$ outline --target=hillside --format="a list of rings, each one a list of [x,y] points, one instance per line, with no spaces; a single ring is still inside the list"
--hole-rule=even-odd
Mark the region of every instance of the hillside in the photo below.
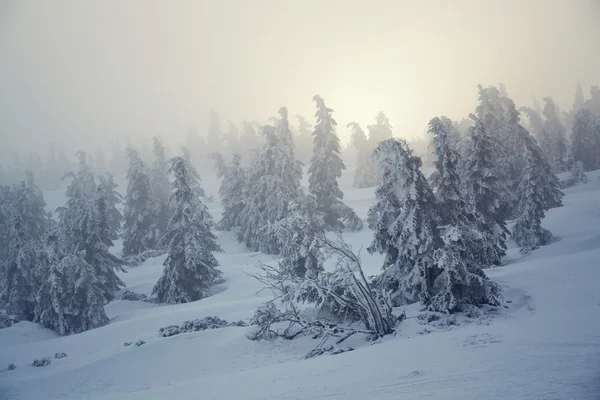
[[[72,336],[60,337],[36,324],[25,322],[0,330],[0,369],[14,362],[16,370],[0,372],[0,400],[84,399],[145,400],[182,399],[323,399],[332,400],[409,398],[414,399],[596,399],[600,390],[600,190],[600,171],[588,174],[589,183],[565,190],[564,207],[551,210],[543,223],[559,240],[524,257],[512,246],[503,266],[486,271],[490,277],[501,284],[510,303],[508,308],[488,317],[447,319],[442,323],[425,324],[417,318],[420,313],[418,306],[406,307],[407,319],[399,325],[397,335],[376,343],[367,343],[358,338],[349,342],[357,350],[335,356],[325,355],[304,361],[304,355],[318,344],[308,337],[293,341],[252,342],[246,338],[247,327],[231,327],[164,338],[158,336],[158,328],[213,315],[229,321],[248,320],[258,305],[271,298],[258,281],[249,276],[258,261],[270,262],[271,256],[248,252],[229,232],[218,232],[218,238],[224,252],[217,255],[226,281],[214,288],[212,296],[194,303],[172,306],[160,306],[143,302],[116,300],[105,307],[111,322],[107,326]],[[163,256],[149,260],[121,275],[129,290],[149,294],[162,271]],[[366,227],[361,232],[343,235],[355,250],[364,249],[361,253],[367,274],[374,274],[380,269],[382,257],[369,255],[364,251],[373,235]],[[372,189],[352,190],[346,182],[343,188],[348,203],[364,218],[373,200]],[[53,357],[56,352],[66,352],[68,357],[54,360],[48,367],[35,368],[30,365],[34,358]],[[204,182],[210,193],[216,193],[216,181]],[[216,218],[220,211],[218,204],[208,204]],[[48,201],[60,204],[60,196],[53,192]],[[141,346],[123,346],[139,340],[147,342]]]

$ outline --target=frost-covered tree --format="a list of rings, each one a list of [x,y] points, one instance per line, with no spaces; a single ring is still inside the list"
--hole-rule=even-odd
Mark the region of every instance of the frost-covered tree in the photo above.
[[[152,290],[158,302],[171,304],[192,302],[206,297],[210,294],[209,290],[221,273],[218,268],[219,264],[213,253],[221,250],[216,242],[216,238],[211,231],[212,219],[206,207],[196,195],[194,187],[198,184],[185,159],[181,157],[176,157],[171,160],[170,172],[173,177],[173,190],[171,198],[171,206],[174,210],[174,214],[169,223],[166,235],[164,239],[168,248],[168,255],[164,263],[164,270],[163,274]]]
[[[356,188],[365,188],[375,186],[377,183],[377,175],[374,164],[371,157],[372,152],[366,135],[358,123],[352,122],[346,125],[352,130],[351,143],[356,151],[355,171],[353,179],[353,186]]]
[[[371,253],[385,254],[383,273],[377,279],[379,286],[392,291],[395,304],[409,303],[419,301],[427,302],[431,294],[431,289],[436,276],[434,260],[434,252],[438,244],[437,226],[439,221],[434,194],[421,171],[421,160],[413,154],[404,140],[390,139],[380,143],[374,155],[378,159],[382,182],[376,191],[376,202],[369,211],[369,226],[374,232],[374,240],[367,250]]]
[[[150,180],[153,196],[156,201],[157,210],[156,211],[158,228],[163,235],[165,230],[171,215],[171,211],[169,205],[169,200],[171,188],[171,184],[168,177],[168,169],[166,153],[164,146],[161,140],[156,135],[153,139],[153,150],[154,158],[150,175]]]
[[[109,211],[103,186],[99,185],[94,200],[89,203],[87,211],[82,217],[80,221],[80,226],[82,237],[82,242],[78,247],[76,252],[83,251],[85,260],[94,270],[98,283],[107,302],[114,298],[114,293],[125,285],[116,275],[116,271],[125,272],[123,267],[124,263],[121,259],[109,252],[109,250],[113,245],[111,238],[113,234],[109,224]]]
[[[551,208],[561,206],[563,194],[560,190],[558,178],[552,173],[551,168],[544,155],[534,139],[524,128],[520,133],[522,145],[526,154],[526,166],[521,175],[521,182],[518,188],[518,202],[517,213],[518,217],[512,231],[512,237],[518,245],[529,250],[548,244],[552,236],[550,232],[542,227],[541,223],[546,211]]]
[[[260,153],[255,159],[247,172],[246,179],[247,183],[244,195],[244,206],[239,215],[240,226],[237,233],[238,240],[245,243],[250,249],[276,255],[279,251],[279,245],[277,237],[273,231],[273,224],[288,216],[288,205],[299,197],[302,192],[300,184],[302,173],[302,164],[294,158],[292,135],[288,128],[287,115],[287,109],[283,108],[280,111],[281,118],[276,129],[269,125],[263,128],[265,143]]]
[[[341,176],[345,166],[339,155],[340,149],[339,139],[336,133],[336,122],[331,115],[333,110],[325,106],[324,100],[317,94],[314,98],[317,108],[315,116],[317,120],[313,134],[314,139],[313,146],[313,153],[308,171],[309,177],[309,192],[315,196],[319,210],[325,215],[325,223],[328,228],[336,230],[342,229],[345,225],[343,220],[350,220],[350,224],[357,229],[362,229],[362,223],[356,223],[358,216],[343,203],[343,193],[340,189],[337,181]]]
[[[108,223],[110,231],[110,238],[114,240],[118,239],[121,229],[121,225],[123,220],[123,216],[119,208],[123,201],[121,194],[116,190],[118,186],[114,181],[113,177],[110,173],[106,173],[99,176],[99,182],[105,197],[108,219]]]
[[[240,214],[244,208],[245,203],[244,196],[246,181],[246,174],[244,170],[241,166],[241,156],[238,154],[234,154],[231,162],[227,165],[223,165],[222,177],[223,177],[219,190],[219,194],[223,208],[222,217],[217,226],[221,230],[229,231],[234,228],[240,226]]]
[[[78,333],[107,324],[109,321],[104,310],[104,296],[93,267],[85,261],[83,254],[70,254],[50,264],[47,276],[44,280],[38,292],[35,310],[35,321],[62,335]]]
[[[182,156],[187,163],[189,172],[194,176],[194,191],[198,197],[204,197],[205,193],[203,189],[200,184],[201,181],[201,177],[198,171],[194,166],[194,163],[191,152],[185,146],[181,146],[181,152]]]
[[[6,257],[0,264],[0,306],[3,306],[8,314],[19,320],[33,320],[35,307],[35,294],[40,284],[40,268],[43,258],[43,250],[41,241],[26,233],[29,229],[25,226],[23,218],[17,213],[12,214],[12,225],[10,229],[10,240],[5,247]]]
[[[544,98],[545,105],[543,110],[543,114],[545,118],[544,127],[545,138],[540,143],[541,147],[553,168],[554,173],[565,171],[567,167],[568,148],[566,136],[566,130],[563,125],[560,118],[560,113],[554,101],[549,97]]]
[[[124,203],[123,246],[123,255],[127,256],[139,254],[147,250],[153,250],[158,249],[158,243],[160,236],[160,231],[158,228],[156,214],[156,202],[153,196],[150,180],[146,166],[134,149],[128,147],[127,152],[129,160],[129,168],[127,174],[128,183]]]
[[[241,149],[240,147],[241,143],[240,142],[240,134],[238,129],[236,125],[232,121],[228,121],[228,132],[224,136],[225,143],[227,150],[227,154],[232,154],[239,153]]]
[[[298,132],[296,138],[296,146],[298,150],[298,157],[303,163],[308,164],[310,161],[312,154],[313,143],[312,132],[312,126],[304,117],[300,115],[296,115],[298,122]]]
[[[247,121],[243,121],[242,128],[240,134],[240,142],[243,147],[243,153],[240,150],[240,154],[244,155],[244,165],[247,166],[251,160],[255,158],[259,152],[262,145],[262,141],[257,132],[255,125]]]
[[[532,108],[523,106],[519,108],[519,111],[525,114],[528,118],[528,127],[531,134],[535,137],[537,141],[541,143],[542,140],[545,140],[544,124],[544,120],[541,113]]]
[[[50,218],[48,214],[45,210],[46,204],[42,191],[36,185],[32,174],[28,170],[25,174],[25,180],[15,186],[12,192],[12,196],[11,205],[14,211],[21,217],[24,231],[35,240],[41,240],[44,233],[48,227]]]
[[[479,228],[486,236],[480,253],[482,265],[500,265],[502,257],[506,254],[506,236],[507,230],[504,215],[502,199],[507,190],[498,174],[497,160],[498,154],[498,145],[495,138],[488,132],[482,120],[472,115],[475,123],[470,130],[472,144],[469,158],[466,164],[468,179],[465,183],[470,203],[473,207],[479,221]]]
[[[590,99],[586,100],[584,106],[594,114],[598,118],[600,118],[600,86],[591,86],[590,91]]]
[[[572,135],[572,153],[574,161],[581,161],[586,172],[600,168],[600,124],[592,112],[586,109],[581,109],[576,114],[573,122]]]
[[[289,274],[296,277],[302,278],[306,277],[314,279],[323,269],[324,256],[319,238],[324,234],[324,214],[318,210],[316,199],[313,195],[303,195],[290,204],[288,216],[275,224],[275,232],[279,239],[281,260],[279,264],[285,274]]]
[[[393,137],[392,127],[387,117],[384,112],[378,112],[375,118],[375,124],[369,125],[367,127],[369,134],[369,141],[373,149],[377,147],[380,142],[387,140]]]
[[[438,186],[435,194],[439,210],[441,246],[435,250],[434,258],[439,274],[435,279],[432,288],[433,294],[427,304],[429,309],[442,312],[461,311],[466,304],[478,306],[482,304],[499,305],[502,301],[501,292],[497,285],[489,280],[481,270],[478,257],[481,246],[481,235],[477,228],[477,220],[471,208],[464,199],[464,195],[461,190],[462,185],[458,171],[459,155],[452,145],[451,123],[446,117],[432,119],[429,124],[429,133],[433,136],[432,141],[433,152],[437,157],[435,164],[438,174]]]
[[[66,197],[77,201],[84,202],[93,198],[96,190],[96,186],[94,174],[88,163],[88,157],[85,152],[80,151],[76,153],[77,163],[77,171],[65,173],[63,180],[69,180],[71,181],[66,190]]]

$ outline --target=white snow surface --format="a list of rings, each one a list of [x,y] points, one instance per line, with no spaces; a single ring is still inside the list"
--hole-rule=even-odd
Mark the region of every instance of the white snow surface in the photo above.
[[[549,211],[544,224],[559,240],[524,257],[512,246],[503,266],[486,271],[489,276],[501,284],[511,304],[493,317],[468,319],[458,317],[455,325],[420,324],[416,317],[422,312],[418,305],[406,307],[407,319],[400,324],[396,335],[374,344],[356,336],[347,341],[356,351],[304,360],[304,355],[318,344],[310,338],[253,342],[245,337],[250,328],[233,327],[160,338],[157,333],[161,327],[207,316],[216,316],[229,321],[248,320],[258,305],[272,298],[269,291],[258,292],[262,286],[250,276],[259,260],[268,262],[272,257],[250,252],[236,241],[233,233],[217,232],[224,252],[217,255],[226,280],[215,287],[211,297],[190,304],[163,306],[142,302],[116,300],[107,305],[106,310],[111,322],[106,326],[76,335],[61,337],[37,324],[22,322],[0,331],[0,400],[87,399],[135,400],[192,399],[276,399],[280,400],[305,399],[342,400],[375,399],[499,399],[600,399],[600,185],[599,171],[588,174],[589,183],[567,189],[563,207]],[[162,271],[163,256],[149,260],[121,275],[129,290],[149,294]],[[348,186],[350,172],[344,178],[345,201],[363,218],[373,201],[373,189],[353,190]],[[369,245],[373,234],[366,227],[362,232],[344,234],[345,238],[356,251]],[[364,249],[361,253],[367,274],[377,274],[382,262],[382,256],[369,256]],[[42,368],[31,367],[33,359],[54,356],[59,351],[69,355]],[[144,340],[146,345],[125,347],[123,343]],[[216,218],[220,212],[218,204],[208,204]],[[61,204],[54,193],[51,208]],[[15,370],[5,371],[9,363],[17,365]],[[210,187],[208,193],[216,193],[216,187]]]

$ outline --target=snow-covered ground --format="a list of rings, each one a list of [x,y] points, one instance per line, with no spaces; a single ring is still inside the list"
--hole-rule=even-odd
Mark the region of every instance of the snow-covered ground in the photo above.
[[[249,252],[229,233],[219,231],[218,236],[224,252],[218,255],[226,282],[214,287],[214,296],[194,303],[174,306],[158,306],[150,303],[118,300],[105,306],[112,323],[104,327],[73,336],[60,337],[36,324],[22,322],[0,332],[0,369],[14,362],[16,370],[0,372],[0,400],[78,399],[151,400],[176,399],[275,399],[280,400],[303,399],[350,400],[367,399],[561,399],[600,399],[600,181],[598,172],[588,175],[589,183],[566,190],[565,207],[549,211],[544,223],[560,240],[525,257],[512,247],[504,265],[486,272],[503,286],[511,305],[493,318],[475,318],[469,323],[423,325],[417,320],[418,306],[407,307],[407,319],[399,325],[397,335],[374,344],[352,341],[355,351],[303,360],[304,355],[317,344],[308,337],[293,341],[253,342],[244,337],[250,328],[233,327],[161,338],[158,334],[159,327],[213,315],[229,321],[249,319],[258,305],[269,299],[269,292],[257,293],[262,286],[248,275],[259,260],[270,261],[270,256]],[[152,259],[122,275],[129,289],[148,294],[161,273],[164,256]],[[347,201],[363,218],[373,201],[373,190],[350,190],[346,177],[344,188]],[[368,247],[372,233],[365,228],[362,232],[344,235],[356,251]],[[361,251],[367,273],[374,274],[379,270],[383,258]],[[51,357],[58,352],[67,352],[68,358],[52,359],[51,365],[39,369],[30,365],[34,358]],[[125,347],[123,343],[144,340],[146,345]],[[216,194],[215,180],[207,183],[208,193]],[[218,216],[218,204],[210,204],[211,211]],[[59,202],[60,196],[53,194],[46,200]]]

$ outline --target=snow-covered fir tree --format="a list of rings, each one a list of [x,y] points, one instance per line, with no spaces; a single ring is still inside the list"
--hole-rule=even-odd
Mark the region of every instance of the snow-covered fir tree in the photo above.
[[[232,121],[228,121],[228,132],[224,135],[225,145],[227,150],[227,154],[231,155],[232,154],[238,153],[241,151],[240,144],[241,146],[240,139],[240,134],[238,129],[236,125]]]
[[[476,122],[470,130],[472,143],[469,158],[466,164],[467,179],[465,183],[470,203],[473,207],[479,221],[479,228],[486,237],[480,253],[482,265],[500,265],[502,257],[506,254],[506,236],[507,230],[504,218],[505,213],[503,209],[502,199],[507,190],[502,178],[498,176],[497,158],[499,153],[496,139],[487,131],[483,121],[477,117],[471,116]]]
[[[174,210],[174,214],[169,223],[165,239],[168,255],[164,263],[164,270],[163,274],[152,290],[158,302],[171,304],[192,302],[206,297],[210,294],[209,290],[221,273],[218,268],[219,264],[213,253],[221,250],[216,242],[216,238],[211,231],[212,220],[207,208],[196,195],[194,188],[198,183],[192,173],[186,160],[179,156],[171,160],[170,172],[173,177],[173,191],[171,197],[171,206]]]
[[[376,203],[369,209],[369,226],[374,232],[374,240],[367,250],[371,253],[380,253],[386,255],[382,273],[377,279],[378,286],[392,291],[394,304],[412,303],[418,301],[428,302],[435,276],[434,251],[438,245],[439,237],[437,233],[438,217],[434,195],[426,179],[421,172],[421,160],[412,153],[405,141],[394,139],[390,139],[380,143],[374,153],[379,163],[382,182],[376,191]]]
[[[97,278],[93,267],[86,262],[83,254],[67,254],[62,259],[55,259],[50,264],[48,272],[38,292],[35,310],[35,321],[62,335],[78,333],[107,324],[109,321],[104,309],[105,300],[100,283]]]
[[[11,218],[12,222],[10,229],[10,239],[6,245],[6,258],[0,262],[0,307],[4,308],[9,315],[18,320],[33,320],[36,300],[35,295],[41,281],[41,275],[40,266],[43,260],[43,251],[42,242],[27,233],[28,229],[24,223],[24,218],[14,211]]]
[[[551,208],[561,206],[563,194],[560,190],[558,178],[552,173],[551,168],[544,155],[533,137],[523,128],[520,134],[521,142],[526,154],[526,166],[521,175],[521,182],[518,188],[518,202],[517,213],[518,217],[512,231],[512,237],[518,245],[528,250],[534,249],[540,246],[548,244],[552,236],[550,232],[542,227],[541,223],[546,211]]]
[[[289,215],[276,223],[275,232],[278,237],[281,258],[280,265],[283,273],[301,278],[305,277],[315,279],[323,269],[324,256],[319,238],[324,234],[325,225],[324,220],[324,214],[318,210],[316,199],[313,195],[303,195],[289,205]]]
[[[312,155],[313,142],[312,131],[312,126],[304,117],[300,115],[296,115],[296,119],[298,120],[298,127],[296,139],[296,147],[298,150],[298,159],[307,164],[309,163]]]
[[[201,177],[198,171],[194,166],[194,161],[191,154],[190,150],[186,147],[182,145],[181,150],[182,156],[186,162],[190,173],[194,178],[194,191],[198,197],[204,197],[205,193],[203,189],[200,184],[201,180]]]
[[[273,230],[273,224],[288,216],[288,205],[299,197],[302,192],[300,181],[302,174],[302,163],[294,158],[293,142],[287,118],[287,109],[283,108],[279,110],[281,117],[276,129],[269,125],[263,128],[265,143],[260,153],[253,161],[246,175],[247,184],[244,196],[244,206],[239,215],[240,226],[237,233],[238,240],[246,244],[250,249],[270,254],[276,254],[280,251],[277,237]]]
[[[435,250],[434,258],[439,275],[433,281],[433,294],[428,302],[428,308],[435,311],[450,312],[462,310],[465,304],[478,306],[482,304],[498,305],[502,302],[501,291],[497,285],[488,279],[480,267],[477,256],[480,249],[481,236],[477,229],[476,217],[463,197],[458,169],[459,161],[459,154],[453,147],[451,132],[452,127],[447,118],[433,118],[429,124],[429,132],[432,136],[432,147],[437,159],[435,163],[438,174],[438,187],[435,193],[439,211],[441,246]]]
[[[372,152],[366,135],[358,123],[352,122],[347,125],[352,131],[351,143],[356,152],[355,171],[353,179],[353,186],[356,188],[365,188],[375,186],[377,183],[377,175],[373,161],[371,156]]]
[[[572,131],[572,153],[574,161],[579,161],[584,165],[584,170],[589,171],[600,168],[600,124],[592,112],[583,108],[575,114]]]
[[[560,113],[554,101],[549,97],[544,98],[545,105],[543,110],[543,114],[545,118],[544,127],[544,132],[545,136],[541,141],[540,145],[551,165],[555,173],[564,171],[568,168],[567,161],[567,156],[568,147],[566,137],[566,130],[563,125],[560,118]]]
[[[87,211],[81,220],[82,244],[77,248],[77,252],[83,251],[85,260],[94,270],[104,297],[107,302],[114,298],[114,293],[126,285],[116,276],[116,271],[124,272],[124,261],[112,254],[109,250],[113,245],[111,238],[113,234],[109,224],[109,211],[103,186],[99,185],[94,200],[90,202]]]
[[[121,194],[116,190],[118,186],[114,181],[113,176],[109,173],[105,173],[105,174],[98,176],[99,182],[105,197],[106,205],[108,216],[108,223],[110,231],[110,238],[114,240],[118,239],[121,229],[121,225],[123,220],[123,216],[119,208],[123,201]]]
[[[379,111],[375,118],[375,124],[369,125],[367,127],[369,134],[369,141],[373,149],[377,148],[378,144],[383,141],[389,139],[393,137],[392,127],[387,116],[384,114],[386,113]]]
[[[245,202],[244,198],[244,194],[246,182],[246,174],[244,170],[241,166],[241,156],[238,154],[234,154],[230,163],[223,166],[221,184],[219,190],[219,194],[223,208],[222,217],[217,226],[218,229],[228,231],[240,225],[240,214],[244,207]]]
[[[129,168],[127,174],[128,183],[124,203],[124,220],[122,237],[123,239],[123,256],[136,255],[148,250],[157,250],[160,237],[160,230],[158,229],[156,213],[156,202],[153,196],[149,175],[146,166],[134,149],[128,147],[127,152],[129,160]]]
[[[313,134],[314,139],[313,146],[313,153],[308,171],[309,177],[309,192],[315,196],[319,210],[325,215],[325,224],[329,229],[340,230],[346,225],[355,230],[360,230],[363,224],[353,211],[343,203],[343,193],[340,189],[337,181],[341,176],[345,166],[339,155],[340,149],[339,139],[336,133],[336,122],[332,116],[333,109],[326,107],[324,100],[317,94],[314,98],[317,108],[315,116],[317,120]]]
[[[161,140],[156,135],[153,139],[153,150],[154,158],[150,175],[150,181],[152,188],[153,195],[156,201],[157,212],[156,210],[158,228],[163,235],[165,230],[171,215],[171,211],[169,205],[169,200],[171,188],[171,184],[168,177],[168,169],[166,153],[164,146]]]
[[[25,180],[14,187],[11,201],[14,211],[21,217],[24,231],[35,240],[41,240],[44,233],[48,227],[50,220],[49,214],[45,211],[46,203],[44,199],[42,191],[35,185],[33,174],[26,170],[25,176]]]

